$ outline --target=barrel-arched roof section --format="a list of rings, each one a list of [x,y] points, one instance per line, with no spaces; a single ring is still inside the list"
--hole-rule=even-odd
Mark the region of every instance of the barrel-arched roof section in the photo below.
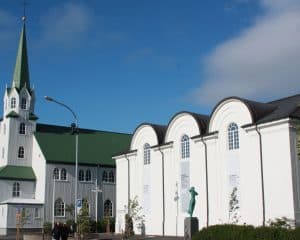
[[[248,109],[251,116],[252,122],[253,123],[255,123],[267,115],[274,111],[277,107],[276,105],[270,103],[266,103],[258,102],[246,99],[233,96],[234,97],[229,97],[222,100],[215,106],[211,114],[210,120],[211,119],[212,119],[219,107],[221,105],[225,102],[231,99],[233,100],[237,100],[243,103]]]
[[[197,124],[199,129],[199,132],[202,134],[206,133],[209,122],[210,117],[207,115],[199,114],[187,111],[182,111],[177,113],[172,117],[167,126],[167,130],[168,130],[170,126],[176,117],[183,114],[187,114],[193,117]]]
[[[146,123],[141,123],[134,131],[132,136],[133,136],[131,141],[131,145],[132,147],[132,142],[137,131],[142,127],[147,126],[151,127],[154,131],[156,135],[157,139],[157,141],[158,145],[162,144],[164,141],[165,134],[167,129],[167,126],[163,125],[154,124],[145,122]],[[131,150],[133,150],[132,148]]]

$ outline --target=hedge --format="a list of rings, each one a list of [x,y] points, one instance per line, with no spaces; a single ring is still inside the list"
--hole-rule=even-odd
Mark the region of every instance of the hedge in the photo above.
[[[293,229],[289,229],[277,227],[258,227],[256,228],[252,226],[244,225],[245,226],[237,225],[216,225],[205,228],[193,235],[192,240],[300,240],[300,228]]]

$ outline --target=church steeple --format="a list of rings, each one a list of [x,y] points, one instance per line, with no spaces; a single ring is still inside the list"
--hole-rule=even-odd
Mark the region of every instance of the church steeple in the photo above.
[[[30,84],[29,75],[28,60],[27,49],[26,36],[25,21],[25,17],[23,17],[23,27],[21,33],[18,50],[16,61],[13,78],[12,86],[14,89],[14,87],[20,90],[25,86],[29,91],[30,93]]]

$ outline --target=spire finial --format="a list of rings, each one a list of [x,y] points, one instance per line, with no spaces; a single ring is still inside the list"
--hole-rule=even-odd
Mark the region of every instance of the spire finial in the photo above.
[[[25,1],[27,0],[23,0],[23,13],[22,20],[25,24],[26,18],[26,5],[29,4]]]

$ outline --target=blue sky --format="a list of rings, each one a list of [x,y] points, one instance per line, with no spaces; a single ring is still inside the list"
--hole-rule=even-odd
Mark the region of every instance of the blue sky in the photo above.
[[[62,125],[69,125],[72,121],[72,117],[65,109],[44,100],[43,96],[48,95],[70,106],[78,116],[80,127],[131,133],[142,122],[167,124],[173,115],[183,110],[205,114],[209,114],[216,103],[224,97],[237,96],[260,101],[265,101],[300,93],[300,0],[200,0],[97,0],[73,1],[52,0],[47,1],[27,0],[27,34],[31,84],[35,86],[36,96],[36,114],[40,117],[39,122]],[[0,0],[0,91],[4,94],[5,84],[10,85],[15,61],[23,11],[22,0]]]

